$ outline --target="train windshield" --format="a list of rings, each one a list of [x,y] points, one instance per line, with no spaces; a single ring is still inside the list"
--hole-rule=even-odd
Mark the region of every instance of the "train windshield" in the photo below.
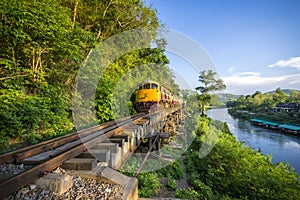
[[[144,84],[144,89],[150,89],[150,83],[146,83],[148,84]]]
[[[154,83],[152,83],[152,89],[157,89],[158,87],[158,85]]]

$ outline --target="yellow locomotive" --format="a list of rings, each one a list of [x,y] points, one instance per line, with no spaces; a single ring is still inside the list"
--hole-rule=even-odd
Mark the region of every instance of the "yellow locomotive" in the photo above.
[[[170,92],[170,90],[168,89],[156,82],[148,80],[146,80],[139,85],[137,90],[135,92],[135,106],[137,111],[141,112],[145,111],[149,111],[151,109],[157,110],[161,108],[162,107],[166,108],[180,105],[180,101],[178,97]]]

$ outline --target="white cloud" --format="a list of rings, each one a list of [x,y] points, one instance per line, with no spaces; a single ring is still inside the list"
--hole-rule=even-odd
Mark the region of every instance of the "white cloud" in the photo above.
[[[243,72],[238,74],[241,76],[241,75],[244,76],[260,76],[261,74],[262,73],[254,72]]]
[[[288,84],[292,85],[295,84],[299,84],[300,82],[300,80],[295,80],[297,81],[292,81]]]
[[[252,94],[256,91],[258,90],[264,92],[270,91],[275,89],[279,87],[282,88],[289,88],[293,87],[295,89],[299,89],[300,87],[300,74],[287,75],[283,76],[264,76],[260,74],[262,73],[252,72],[243,72],[241,73],[233,74],[229,76],[223,77],[222,78],[227,87],[227,92],[237,94]]]
[[[236,69],[233,67],[231,67],[227,70],[231,73],[234,73],[232,72]]]
[[[293,57],[287,60],[280,60],[278,61],[274,64],[269,65],[269,67],[290,67],[295,68],[299,70],[300,70],[300,57]]]

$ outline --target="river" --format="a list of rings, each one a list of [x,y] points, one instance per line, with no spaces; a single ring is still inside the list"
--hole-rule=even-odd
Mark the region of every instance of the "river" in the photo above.
[[[296,172],[300,175],[300,137],[286,135],[282,133],[276,131],[272,131],[267,129],[254,126],[248,121],[236,118],[235,118],[229,114],[227,108],[222,108],[218,109],[210,109],[207,113],[208,117],[213,119],[222,121],[227,123],[230,130],[233,135],[240,141],[252,148],[256,150],[260,149],[262,153],[266,155],[271,153],[272,157],[272,162],[275,163],[282,161],[283,162],[289,162],[292,167],[295,168]]]

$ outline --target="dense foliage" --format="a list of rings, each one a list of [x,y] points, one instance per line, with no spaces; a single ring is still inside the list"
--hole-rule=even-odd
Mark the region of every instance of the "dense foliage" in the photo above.
[[[242,118],[248,119],[256,117],[265,119],[277,122],[285,123],[300,124],[300,112],[292,110],[289,112],[281,111],[283,112],[272,112],[272,108],[274,109],[278,103],[284,103],[286,104],[291,103],[297,103],[299,110],[300,98],[300,91],[290,90],[288,94],[279,88],[273,92],[267,93],[262,93],[259,91],[255,92],[253,95],[241,96],[236,100],[230,101],[226,103],[229,108],[229,113],[235,116]]]
[[[0,145],[4,150],[9,144],[21,142],[35,143],[39,141],[65,133],[73,129],[73,123],[71,110],[72,94],[75,77],[84,60],[90,53],[92,49],[110,37],[128,30],[147,27],[157,30],[160,28],[155,10],[146,6],[139,0],[91,0],[87,1],[79,0],[2,0],[0,4],[0,47],[0,93],[1,97],[0,106]],[[136,67],[152,63],[156,64],[156,70],[143,67],[143,76],[135,75],[141,78],[150,77],[157,80],[172,80],[165,77],[171,77],[170,69],[165,65],[169,62],[163,51],[164,41],[155,39],[157,35],[153,34],[146,41],[149,47],[129,52],[114,60],[102,76],[97,86],[96,99],[94,103],[95,110],[99,123],[115,118],[112,112],[112,102],[113,90],[119,79]],[[131,114],[134,110],[129,98],[128,103]],[[126,83],[135,87],[134,83],[141,80],[137,80]],[[150,48],[152,43],[156,43],[157,48]],[[175,85],[173,81],[169,81],[171,87]],[[124,41],[125,46],[128,42]]]
[[[193,142],[184,154],[184,161],[185,167],[181,165],[179,159],[170,165],[154,159],[147,161],[144,171],[139,178],[139,193],[140,197],[154,197],[159,194],[159,190],[165,187],[171,197],[186,199],[285,199],[298,199],[300,192],[300,181],[299,177],[291,166],[287,163],[280,162],[273,164],[271,155],[265,156],[258,151],[254,150],[240,142],[231,134],[226,124],[203,117],[188,115],[190,125],[185,128],[192,133],[188,136],[193,138]],[[209,154],[202,158],[199,157],[201,148],[206,139],[213,132],[218,132],[220,136]],[[141,162],[141,158],[135,158],[122,169],[122,172],[128,175],[133,176]],[[187,173],[189,186],[185,188],[179,188],[177,182],[182,178],[183,173]],[[151,169],[159,169],[160,170],[151,171]],[[168,180],[164,184],[162,180]]]
[[[167,185],[170,190],[174,190],[178,188],[177,187],[176,180],[181,179],[183,176],[184,171],[180,161],[178,159],[172,163],[167,162],[169,161],[164,161],[156,159],[148,159],[141,173],[138,178],[139,189],[138,194],[139,192],[139,197],[154,197],[158,195],[159,191],[162,186],[160,179],[167,178],[168,182]],[[142,158],[131,158],[121,170],[121,172],[129,176],[134,176],[139,167],[142,162]]]
[[[282,163],[272,164],[271,159],[271,155],[265,156],[258,152],[244,145],[236,140],[228,131],[222,132],[221,136],[213,149],[208,156],[201,159],[199,157],[199,150],[207,134],[203,133],[203,129],[215,129],[215,131],[221,131],[209,125],[212,121],[200,117],[198,126],[197,135],[192,145],[185,161],[190,183],[195,194],[193,198],[186,196],[191,199],[196,199],[200,196],[203,199],[229,199],[233,198],[240,199],[297,199],[299,196],[299,190],[300,186],[299,177],[287,163]]]
[[[69,99],[68,95],[62,93],[57,88],[49,87],[43,89],[42,87],[43,93],[36,95],[26,95],[24,92],[16,90],[5,90],[0,97],[1,104],[0,105],[1,114],[0,127],[1,127],[0,134],[0,146],[3,148],[9,145],[8,141],[16,143],[21,141],[29,144],[36,143],[42,140],[53,138],[73,128],[73,125],[68,113]]]

